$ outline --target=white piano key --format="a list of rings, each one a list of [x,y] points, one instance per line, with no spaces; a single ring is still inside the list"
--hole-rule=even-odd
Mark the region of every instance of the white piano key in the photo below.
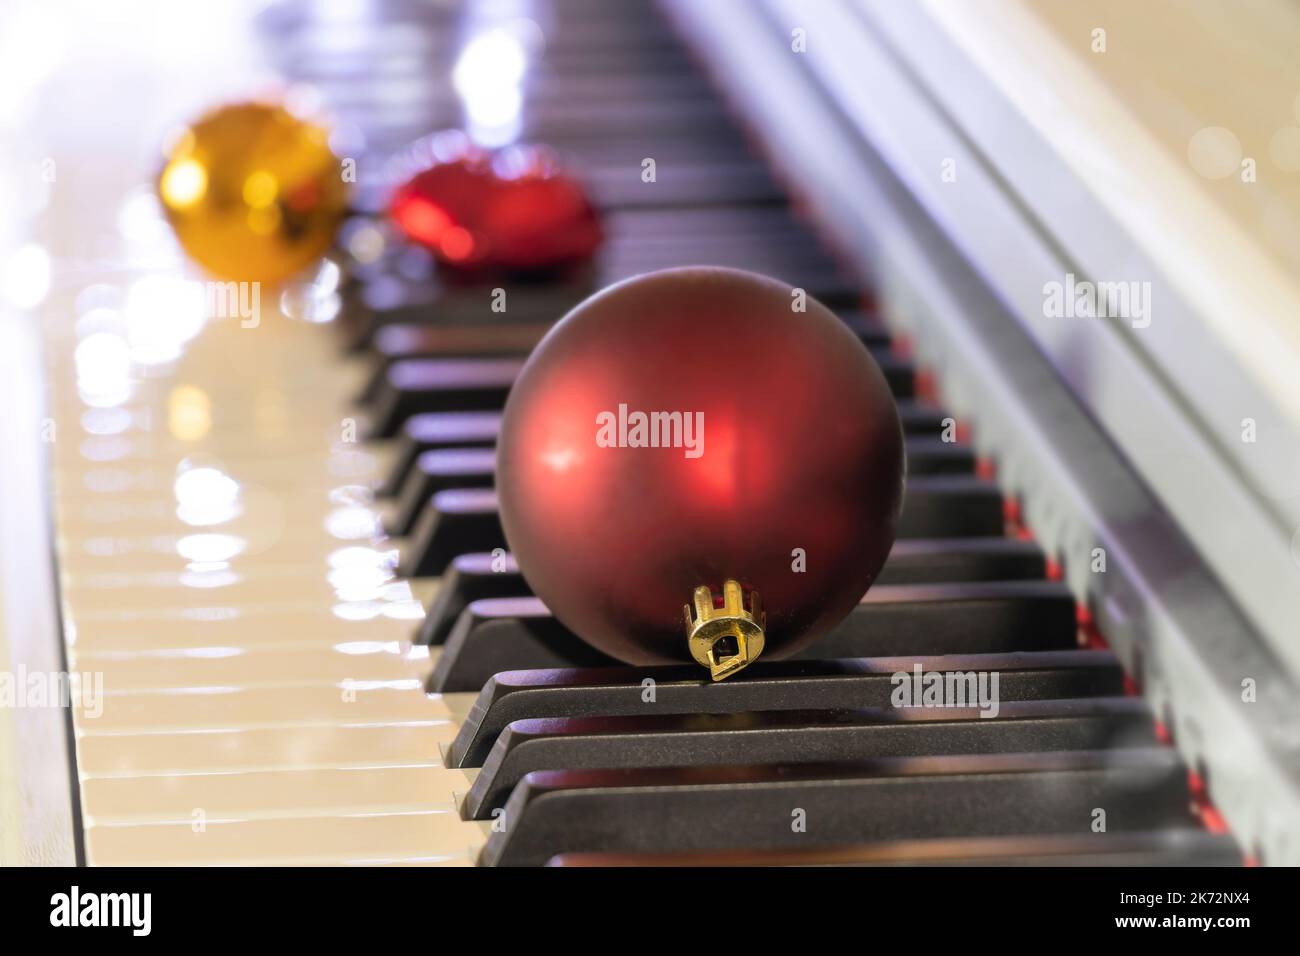
[[[457,720],[443,719],[398,723],[388,722],[260,728],[219,728],[203,731],[161,731],[83,736],[79,741],[79,767],[83,781],[112,775],[157,775],[231,771],[378,768],[401,766],[442,766],[440,746],[452,742],[460,726]]]
[[[381,863],[407,860],[451,865],[472,865],[490,829],[491,823],[464,821],[451,809],[398,814],[326,816],[306,818],[209,822],[197,833],[191,824],[87,827],[86,842],[88,861],[95,865],[336,865],[348,863]]]
[[[392,722],[445,719],[452,713],[440,697],[424,695],[420,679],[386,682],[345,681],[321,684],[176,688],[164,690],[117,692],[107,685],[101,699],[75,707],[79,735],[91,735],[146,732],[157,729],[189,729],[265,727],[388,721]]]
[[[415,813],[432,810],[456,812],[456,793],[465,793],[472,784],[472,774],[436,766],[408,766],[376,769],[324,769],[220,772],[165,776],[95,778],[83,782],[82,793],[87,802],[97,808],[87,822],[91,826],[150,823],[189,825],[199,820],[241,820],[286,819],[366,813]]]
[[[321,647],[318,642],[291,648],[247,648],[212,646],[177,650],[169,649],[139,653],[75,653],[70,662],[74,671],[103,673],[105,687],[117,692],[165,689],[171,687],[251,686],[294,682],[337,683],[346,680],[371,681],[417,680],[427,675],[432,666],[429,654],[411,655],[409,646],[396,641],[350,642],[337,647]]]
[[[208,647],[279,648],[314,646],[323,649],[356,642],[409,640],[415,623],[404,618],[385,616],[383,604],[332,602],[323,607],[301,602],[289,605],[242,606],[210,593],[193,606],[153,607],[124,607],[114,613],[110,603],[94,614],[84,613],[72,605],[68,641],[74,654],[79,651],[94,652],[144,651]]]

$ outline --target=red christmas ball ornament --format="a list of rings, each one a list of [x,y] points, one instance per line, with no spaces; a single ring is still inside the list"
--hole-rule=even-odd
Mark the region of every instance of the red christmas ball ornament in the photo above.
[[[595,253],[603,238],[598,215],[579,182],[564,172],[553,151],[541,146],[513,146],[491,154],[473,145],[463,134],[444,133],[421,143],[415,152],[425,157],[421,167],[395,191],[389,207],[390,216],[404,236],[428,249],[448,271],[463,276],[487,273],[553,273],[586,261]]]
[[[842,620],[869,588],[891,549],[902,500],[904,458],[901,422],[883,374],[857,337],[824,306],[775,280],[731,269],[697,267],[669,270],[628,280],[597,293],[564,317],[538,345],[513,387],[505,409],[497,454],[498,492],[505,535],[529,584],[564,624],[602,651],[634,665],[696,660],[721,680],[759,656],[782,657],[799,650]]]
[[[483,207],[480,224],[489,246],[494,264],[505,270],[519,272],[555,271],[585,262],[592,257],[602,242],[603,233],[598,215],[581,184],[563,171],[555,154],[544,146],[510,147],[495,158],[492,168],[503,185],[490,193]]]
[[[455,270],[473,270],[485,265],[490,257],[488,244],[479,227],[482,209],[488,198],[500,185],[491,170],[490,157],[462,134],[441,134],[418,144],[429,151],[425,166],[398,187],[389,204],[389,216],[406,238],[428,249],[440,263]]]

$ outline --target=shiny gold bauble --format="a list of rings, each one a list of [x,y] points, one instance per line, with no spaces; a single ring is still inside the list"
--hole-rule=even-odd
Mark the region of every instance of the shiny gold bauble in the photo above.
[[[327,131],[271,104],[249,102],[224,107],[206,115],[182,132],[169,152],[158,182],[158,191],[167,216],[183,248],[202,268],[221,279],[276,284],[306,269],[328,249],[346,210],[346,188],[340,163],[329,147]]]

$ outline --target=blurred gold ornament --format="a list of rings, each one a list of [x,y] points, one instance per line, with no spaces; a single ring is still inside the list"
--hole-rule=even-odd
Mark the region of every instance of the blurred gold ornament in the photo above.
[[[183,131],[169,152],[157,186],[168,218],[184,250],[209,272],[223,279],[276,284],[304,270],[327,251],[346,210],[346,188],[339,160],[332,154],[325,129],[299,119],[277,105],[249,102],[219,108]]]

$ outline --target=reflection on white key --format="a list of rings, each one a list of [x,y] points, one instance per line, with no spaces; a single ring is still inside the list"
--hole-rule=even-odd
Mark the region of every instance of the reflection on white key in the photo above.
[[[75,670],[104,678],[101,699],[83,702],[74,712],[88,859],[93,863],[350,863],[469,864],[484,840],[484,825],[461,820],[454,803],[477,772],[444,769],[441,749],[453,740],[473,695],[425,695],[422,685],[438,653],[409,643],[435,582],[411,585],[395,578],[393,544],[376,538],[370,491],[383,459],[337,443],[357,374],[343,371],[316,328],[267,322],[255,338],[214,322],[191,341],[177,371],[184,384],[146,380],[132,390],[130,412],[97,407],[81,440],[56,447],[61,572],[69,659]],[[81,428],[85,407],[74,392],[53,402]],[[231,381],[232,355],[243,366]]]

